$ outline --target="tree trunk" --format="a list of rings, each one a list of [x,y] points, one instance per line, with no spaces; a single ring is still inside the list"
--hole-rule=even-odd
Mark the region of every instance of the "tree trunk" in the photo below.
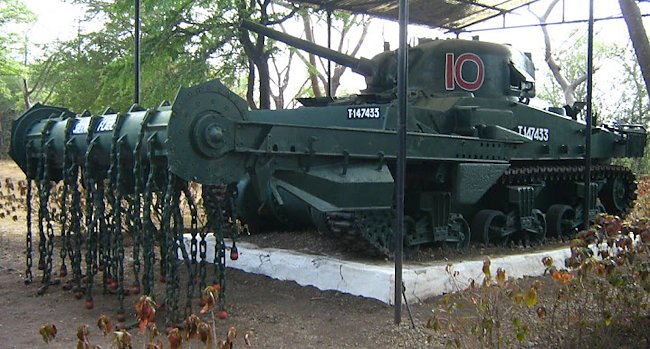
[[[315,97],[322,97],[322,93],[319,82],[316,69],[316,56],[310,53],[308,55],[309,64],[312,66],[308,68],[309,76],[313,92]],[[303,13],[301,16],[303,20],[304,30],[305,30],[306,40],[311,42],[315,42],[313,35],[310,18],[307,13]]]
[[[0,154],[6,154],[5,146],[4,145],[4,131],[2,125],[4,118],[4,113],[0,112]]]
[[[624,18],[628,28],[628,30],[642,74],[646,86],[646,90],[650,91],[650,44],[642,20],[640,9],[634,0],[619,0],[620,7]]]
[[[562,90],[564,95],[565,104],[569,107],[573,107],[576,101],[575,92],[580,85],[586,81],[587,77],[586,72],[582,74],[572,81],[568,81],[564,74],[562,73],[560,65],[553,57],[553,51],[551,43],[551,39],[545,24],[550,14],[554,8],[559,2],[559,0],[553,0],[547,8],[544,14],[540,16],[531,11],[531,13],[537,17],[544,37],[545,49],[545,60],[554,78]]]
[[[248,74],[246,98],[248,103],[249,107],[253,110],[257,109],[257,106],[255,102],[254,95],[255,72],[255,66],[252,60],[248,60],[249,65],[249,69]]]
[[[24,102],[26,109],[30,109],[31,108],[30,93],[28,86],[28,83],[27,78],[23,78],[23,96]]]
[[[268,59],[264,56],[267,56],[263,53],[259,55],[263,57],[254,60],[259,74],[259,109],[270,109],[271,105],[271,101],[270,72],[268,63]]]

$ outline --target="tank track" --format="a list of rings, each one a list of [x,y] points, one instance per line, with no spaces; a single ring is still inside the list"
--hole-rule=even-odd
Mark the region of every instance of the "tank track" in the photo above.
[[[380,213],[360,212],[337,212],[325,214],[325,224],[318,229],[324,233],[340,240],[353,251],[372,251],[382,255],[389,255],[392,244],[390,240],[391,234],[389,230],[392,226],[393,214],[388,212]],[[580,181],[584,180],[584,165],[515,165],[505,171],[498,183],[502,185],[519,185],[534,184],[543,182],[556,183],[563,182]],[[619,178],[625,190],[621,199],[622,210],[618,212],[608,212],[613,214],[624,215],[632,209],[636,196],[636,187],[635,176],[630,169],[622,166],[598,164],[592,167],[591,175],[593,180],[605,180],[609,183]],[[606,195],[601,192],[601,196]]]
[[[326,225],[324,233],[339,239],[351,250],[357,252],[362,252],[366,254],[370,251],[380,255],[388,255],[392,245],[392,241],[388,241],[392,235],[392,228],[394,216],[393,211],[379,212],[367,212],[360,211],[356,212],[335,212],[326,214]]]
[[[530,184],[544,182],[557,182],[580,181],[584,181],[584,165],[544,165],[542,166],[514,166],[506,170],[500,180],[500,184],[507,185],[513,185]],[[636,178],[632,171],[628,168],[622,166],[612,165],[598,165],[592,166],[591,176],[592,180],[605,180],[610,183],[620,178],[624,191],[621,195],[619,205],[620,209],[615,212],[607,212],[619,215],[626,215],[633,207],[637,197],[636,188],[637,190]],[[601,192],[601,196],[608,194]]]

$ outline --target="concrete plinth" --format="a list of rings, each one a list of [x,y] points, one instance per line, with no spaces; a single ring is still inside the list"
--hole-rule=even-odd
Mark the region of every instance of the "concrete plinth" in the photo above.
[[[394,295],[394,263],[384,261],[375,261],[371,263],[364,263],[317,255],[306,254],[288,250],[269,248],[261,248],[250,243],[238,242],[239,259],[233,262],[227,257],[227,267],[257,274],[265,275],[275,279],[293,281],[304,286],[313,286],[322,290],[334,290],[360,296],[377,299],[388,304],[392,304]],[[409,302],[416,302],[430,297],[455,291],[458,286],[464,288],[473,279],[480,283],[483,279],[482,271],[483,259],[478,260],[459,261],[451,263],[450,269],[457,275],[454,279],[447,270],[449,263],[439,261],[426,264],[417,264],[405,263],[403,269],[403,280],[406,290],[406,297]],[[494,274],[499,267],[506,270],[506,277],[540,276],[544,269],[541,259],[549,255],[561,265],[570,254],[568,247],[554,250],[523,254],[495,257],[491,256],[491,269]],[[214,256],[214,237],[208,236],[208,256]],[[189,234],[184,239],[189,250]]]

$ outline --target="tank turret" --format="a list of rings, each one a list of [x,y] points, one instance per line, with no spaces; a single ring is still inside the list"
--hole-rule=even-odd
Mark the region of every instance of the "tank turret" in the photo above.
[[[409,49],[409,69],[408,74],[409,88],[430,93],[471,93],[476,97],[496,98],[503,97],[515,100],[526,101],[535,96],[534,65],[527,55],[509,46],[473,40],[449,39],[445,40],[429,40]],[[366,80],[367,88],[364,93],[376,93],[391,92],[396,88],[397,68],[397,51],[382,52],[371,59],[353,57],[315,44],[269,28],[256,23],[245,20],[240,25],[244,28],[343,65],[364,76]]]

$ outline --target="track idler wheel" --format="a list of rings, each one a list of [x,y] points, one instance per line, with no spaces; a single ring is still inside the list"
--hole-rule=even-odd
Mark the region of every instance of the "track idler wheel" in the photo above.
[[[601,200],[608,213],[615,215],[625,215],[631,208],[636,197],[635,193],[636,187],[635,183],[631,180],[619,176],[619,177],[610,178],[601,191]]]
[[[575,211],[571,206],[559,204],[557,204],[549,207],[549,208],[546,214],[547,230],[547,234],[551,237],[555,237],[560,238],[574,235],[575,231],[574,220],[575,222]]]
[[[503,230],[506,225],[507,220],[505,215],[501,211],[495,210],[480,210],[474,217],[471,229],[472,233],[479,238],[482,242],[486,244],[497,241],[501,241],[504,237],[503,234]]]

